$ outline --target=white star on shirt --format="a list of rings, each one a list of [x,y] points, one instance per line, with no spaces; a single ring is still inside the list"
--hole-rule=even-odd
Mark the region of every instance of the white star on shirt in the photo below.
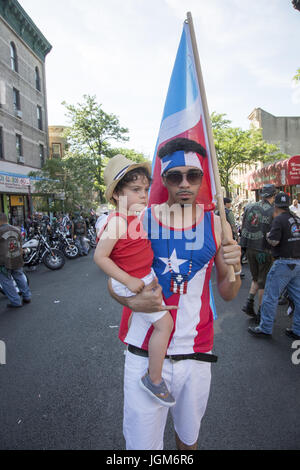
[[[173,271],[173,272],[178,273],[181,271],[179,269],[180,265],[181,265],[187,262],[188,260],[179,259],[177,258],[176,249],[174,249],[172,254],[170,258],[171,267]],[[169,270],[168,258],[159,258],[162,262],[166,264],[166,267],[162,275],[166,274],[170,271]]]

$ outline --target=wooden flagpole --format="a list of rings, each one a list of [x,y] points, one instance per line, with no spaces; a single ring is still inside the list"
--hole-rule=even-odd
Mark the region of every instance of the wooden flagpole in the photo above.
[[[224,238],[223,240],[225,245],[232,236],[229,231],[231,229],[227,226],[227,222],[224,205],[222,189],[220,180],[220,176],[218,167],[215,147],[211,122],[208,107],[204,83],[201,67],[198,50],[193,22],[191,13],[187,12],[187,20],[190,30],[192,45],[194,56],[196,69],[200,91],[202,101],[204,116],[207,132],[210,152],[213,170],[216,189],[216,198],[221,221],[222,230]],[[234,272],[233,265],[230,268],[230,281],[234,282],[236,278]]]

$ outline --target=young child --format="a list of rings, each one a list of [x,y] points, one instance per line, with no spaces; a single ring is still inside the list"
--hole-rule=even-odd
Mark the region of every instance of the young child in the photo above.
[[[104,178],[106,186],[106,198],[116,206],[117,212],[110,215],[106,226],[99,235],[99,240],[94,257],[95,262],[106,274],[112,278],[112,288],[117,295],[124,297],[132,296],[142,291],[145,286],[151,283],[155,275],[151,268],[153,260],[153,255],[151,244],[142,228],[142,224],[135,213],[140,212],[147,206],[149,188],[151,181],[151,168],[149,163],[136,164],[122,155],[117,155],[109,161],[104,173]],[[154,329],[150,339],[148,348],[149,358],[149,370],[141,379],[140,384],[149,394],[163,405],[169,407],[174,405],[175,401],[168,389],[162,375],[163,363],[173,325],[172,317],[168,311],[152,313],[133,312],[133,315],[138,315],[144,319],[147,324],[151,323]],[[130,328],[125,341],[134,346],[141,347],[130,341]]]

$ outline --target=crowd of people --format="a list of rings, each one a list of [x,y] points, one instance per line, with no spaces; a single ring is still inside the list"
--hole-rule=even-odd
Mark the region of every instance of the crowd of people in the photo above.
[[[249,326],[249,334],[266,338],[271,336],[274,320],[278,305],[287,304],[287,310],[289,315],[293,314],[293,323],[292,328],[286,328],[286,334],[294,339],[300,339],[300,279],[298,267],[300,260],[300,204],[296,198],[291,204],[289,195],[283,192],[278,192],[273,184],[267,184],[262,188],[260,201],[245,204],[240,227],[232,209],[232,200],[224,197],[224,205],[227,220],[231,227],[233,237],[241,245],[242,255],[248,262],[252,279],[248,297],[242,308],[243,312],[255,319],[256,326]],[[255,310],[255,300],[256,296],[259,304]],[[242,272],[241,277],[245,277]]]
[[[5,294],[9,301],[6,308],[20,308],[25,304],[31,302],[31,292],[28,283],[27,276],[23,273],[24,261],[24,252],[23,248],[24,242],[41,235],[47,238],[51,246],[55,244],[55,238],[58,231],[63,232],[77,247],[79,256],[87,256],[89,251],[90,245],[94,246],[92,242],[96,237],[95,227],[97,220],[96,212],[92,211],[88,215],[77,211],[72,214],[54,213],[51,218],[46,214],[39,212],[34,213],[32,217],[28,217],[25,222],[24,226],[19,227],[9,224],[7,215],[3,213],[0,214],[0,286],[3,293]],[[34,265],[31,269],[35,269]]]

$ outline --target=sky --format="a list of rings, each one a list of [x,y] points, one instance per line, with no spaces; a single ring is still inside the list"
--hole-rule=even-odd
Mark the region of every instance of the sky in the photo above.
[[[143,153],[152,160],[169,83],[185,18],[189,10],[192,14],[207,97],[209,112],[225,113],[234,126],[249,129],[248,116],[257,106],[276,116],[300,116],[300,86],[293,83],[293,77],[300,66],[299,40],[300,22],[300,13],[293,8],[290,0],[85,0],[18,0],[21,5],[53,47],[46,59],[46,75],[49,125],[70,125],[62,101],[75,105],[83,101],[83,94],[94,95],[104,111],[118,116],[121,126],[129,128],[130,142],[124,143],[111,142],[114,147],[127,147]]]

